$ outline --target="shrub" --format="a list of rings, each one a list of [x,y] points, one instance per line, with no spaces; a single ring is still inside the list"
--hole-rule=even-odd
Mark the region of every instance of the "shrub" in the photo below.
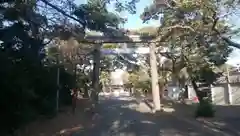
[[[206,99],[201,100],[197,106],[195,113],[195,117],[214,117],[215,111],[213,106],[210,100],[208,98]]]

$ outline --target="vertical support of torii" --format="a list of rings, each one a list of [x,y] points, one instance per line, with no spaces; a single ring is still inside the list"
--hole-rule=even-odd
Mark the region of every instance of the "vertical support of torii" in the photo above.
[[[98,36],[87,36],[86,39],[90,39],[96,46],[96,41],[100,41],[101,44],[97,43],[97,45],[94,51],[94,56],[93,75],[93,82],[92,80],[94,92],[93,95],[95,97],[96,103],[98,100],[98,94],[100,90],[99,85],[100,64],[100,49],[102,44],[105,43],[149,43],[150,40],[150,58],[151,69],[152,87],[152,92],[154,104],[154,111],[159,111],[161,110],[160,93],[158,79],[157,64],[156,55],[155,50],[156,52],[156,42],[158,41],[152,42],[151,40],[154,38],[151,36],[145,37],[145,39],[146,40],[142,41],[139,35],[137,39],[136,37],[134,38],[138,40],[128,41],[124,39],[116,38],[115,39],[109,38],[100,35]]]
[[[160,92],[158,78],[157,64],[156,53],[156,45],[155,43],[151,43],[150,46],[150,62],[151,72],[152,88],[152,95],[154,106],[153,112],[160,111],[161,111],[161,107]]]
[[[100,50],[102,45],[103,44],[99,43],[98,44],[97,43],[93,52],[93,67],[92,82],[93,91],[92,94],[92,99],[96,101],[94,102],[98,102],[98,95],[100,91],[99,80],[100,72],[100,58],[101,54]]]

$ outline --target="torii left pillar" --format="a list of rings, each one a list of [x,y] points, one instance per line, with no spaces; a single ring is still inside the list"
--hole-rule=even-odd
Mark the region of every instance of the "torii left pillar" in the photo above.
[[[156,47],[155,43],[151,43],[150,46],[150,58],[151,74],[152,90],[152,94],[154,106],[153,112],[160,111],[162,110],[161,107],[160,93],[158,78],[157,63],[156,54],[155,50],[156,52]]]
[[[94,46],[96,47],[95,48],[93,52],[93,68],[92,83],[93,90],[92,94],[92,98],[97,104],[98,100],[98,95],[100,91],[99,81],[100,71],[100,63],[101,51],[100,53],[101,45],[103,44],[98,44]]]

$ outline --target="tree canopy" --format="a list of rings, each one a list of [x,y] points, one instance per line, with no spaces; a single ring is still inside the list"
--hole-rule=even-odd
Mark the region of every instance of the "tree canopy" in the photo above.
[[[132,14],[136,14],[136,3],[140,0],[127,0],[123,1],[113,0],[88,0],[86,3],[78,5],[72,0],[2,0],[0,4],[0,63],[3,64],[0,69],[0,105],[1,110],[0,119],[3,127],[0,132],[0,136],[12,132],[20,126],[35,119],[40,115],[45,115],[50,116],[56,113],[57,90],[60,90],[60,105],[65,104],[70,102],[70,97],[69,89],[78,86],[83,86],[87,91],[86,83],[90,84],[91,69],[85,68],[90,65],[93,58],[90,54],[93,51],[94,45],[81,42],[85,35],[85,30],[104,32],[105,35],[112,36],[118,32],[123,35],[126,33],[118,26],[126,20],[113,12],[109,11],[107,5],[110,3],[114,4],[116,12],[127,11]],[[239,5],[239,1],[197,0],[188,1],[186,0],[157,0],[155,4],[145,8],[145,10],[141,17],[145,21],[152,19],[159,19],[161,26],[153,32],[153,28],[146,28],[135,33],[148,33],[155,34],[160,43],[158,45],[158,53],[167,58],[171,65],[170,72],[177,76],[184,71],[187,73],[185,77],[193,81],[213,82],[217,74],[213,69],[225,63],[231,50],[229,46],[240,48],[239,44],[232,42],[230,36],[239,32],[228,25],[224,17],[234,14]],[[135,69],[130,77],[130,82],[134,83],[135,87],[150,88],[148,78],[140,81],[139,76],[139,66],[125,60],[130,60],[137,61],[138,58],[126,54],[124,55],[118,55],[114,58],[103,56],[99,58],[103,64],[101,68],[106,70],[110,66],[109,62],[112,61],[114,65],[121,63],[125,63],[131,69]],[[102,73],[103,83],[108,82],[108,73]],[[57,72],[60,68],[60,82],[57,86]],[[116,45],[105,45],[105,48],[116,48]],[[76,64],[81,65],[77,69]],[[214,79],[209,78],[210,74]],[[168,49],[163,52],[163,48]]]
[[[238,48],[240,48],[239,44],[235,43],[236,42],[231,41],[230,37],[237,33],[238,33],[238,28],[237,30],[233,30],[229,25],[223,23],[226,19],[227,18],[237,12],[237,8],[239,5],[239,1],[236,0],[232,1],[233,0],[221,1],[213,0],[209,1],[201,0],[202,1],[195,0],[191,1],[185,0],[181,1],[175,0],[177,1],[169,0],[155,0],[153,5],[151,5],[145,8],[144,12],[141,16],[142,20],[143,18],[143,23],[151,19],[160,19],[160,23],[163,24],[167,22],[163,21],[165,20],[167,14],[173,14],[168,17],[172,17],[176,18],[167,23],[174,23],[170,25],[173,25],[171,26],[178,25],[190,28],[189,26],[194,24],[181,24],[184,22],[177,22],[179,21],[184,19],[189,21],[187,22],[191,22],[191,20],[195,19],[196,21],[195,26],[200,24],[196,24],[196,23],[201,22],[201,21],[206,25],[204,26],[208,25],[208,27],[211,31],[225,42],[230,46]]]
[[[233,44],[228,36],[235,34],[239,30],[234,30],[226,21],[225,17],[235,11],[235,6],[229,1],[222,2],[213,0],[208,1],[202,0],[201,1],[197,0],[189,1],[185,0],[181,1],[168,1],[156,0],[154,4],[148,7],[146,7],[144,12],[141,16],[143,22],[153,19],[159,19],[161,24],[156,34],[161,42],[158,46],[160,54],[170,60],[172,66],[171,70],[173,77],[183,81],[183,78],[192,82],[195,90],[198,90],[195,82],[205,82],[212,85],[218,76],[219,77],[221,73],[214,71],[215,68],[224,64],[232,50],[230,46],[239,48],[238,44]]]

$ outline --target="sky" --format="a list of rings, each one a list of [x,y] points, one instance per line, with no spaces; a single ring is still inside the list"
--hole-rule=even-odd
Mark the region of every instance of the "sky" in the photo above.
[[[136,6],[137,9],[136,14],[132,15],[127,13],[127,12],[118,14],[121,15],[119,16],[126,17],[128,21],[124,26],[121,26],[127,29],[137,29],[148,26],[159,26],[159,20],[152,20],[147,23],[143,23],[141,19],[140,18],[141,13],[143,13],[144,8],[149,5],[152,4],[152,0],[140,0],[140,1]],[[229,57],[227,63],[231,65],[235,65],[240,64],[240,50],[234,48],[233,51]],[[240,28],[240,20],[238,16],[234,16],[228,19],[228,23],[229,23],[236,26],[236,27]],[[87,2],[87,0],[76,0],[76,2],[77,4],[83,3]],[[116,12],[114,11],[114,7],[113,5],[109,5],[108,9],[110,10],[108,11]],[[233,41],[240,42],[240,38],[235,37]]]
[[[124,28],[131,29],[137,29],[147,26],[158,26],[159,24],[159,20],[152,20],[147,23],[143,23],[143,22],[140,18],[141,13],[143,13],[145,7],[150,5],[152,4],[152,0],[140,0],[139,4],[138,2],[136,6],[137,7],[136,14],[132,15],[127,13],[128,12],[124,13],[120,13],[120,16],[126,17],[128,21],[125,25],[124,23]],[[110,7],[110,10],[114,10],[114,7],[113,9],[111,5]]]
[[[137,29],[147,26],[158,26],[159,22],[158,20],[152,20],[148,22],[150,23],[143,23],[141,19],[140,18],[141,13],[143,13],[145,7],[152,4],[153,3],[152,0],[140,0],[136,5],[137,11],[136,10],[136,14],[132,15],[127,13],[128,12],[122,13],[120,13],[115,12],[113,4],[109,5],[108,8],[109,11],[114,12],[117,14],[118,14],[122,17],[126,17],[128,21],[125,25],[124,23],[124,28],[131,29]],[[77,4],[85,3],[88,1],[86,0],[75,0]]]

